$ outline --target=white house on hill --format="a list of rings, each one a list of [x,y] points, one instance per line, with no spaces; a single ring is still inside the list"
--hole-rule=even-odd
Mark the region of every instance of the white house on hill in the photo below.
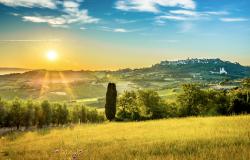
[[[220,67],[220,72],[218,73],[223,74],[228,74],[226,70],[225,70],[223,66],[221,69]]]

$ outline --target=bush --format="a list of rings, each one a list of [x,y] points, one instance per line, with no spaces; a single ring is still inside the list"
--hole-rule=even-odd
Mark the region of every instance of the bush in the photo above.
[[[4,125],[4,119],[6,115],[6,111],[4,102],[1,100],[1,97],[0,100],[0,127],[3,127]]]
[[[126,91],[119,97],[118,102],[118,110],[117,117],[118,119],[127,120],[125,119],[132,120],[140,120],[140,112],[141,112],[137,102],[137,96],[136,92],[132,91]]]
[[[231,104],[229,110],[229,112],[235,114],[250,113],[250,103],[248,95],[249,91],[247,90],[241,90],[239,89],[232,92],[231,97]]]
[[[134,91],[126,91],[119,97],[118,102],[118,109],[117,118],[120,120],[137,120],[156,119],[163,118],[167,117],[167,105],[162,101],[157,92],[150,90],[140,90],[136,92]]]

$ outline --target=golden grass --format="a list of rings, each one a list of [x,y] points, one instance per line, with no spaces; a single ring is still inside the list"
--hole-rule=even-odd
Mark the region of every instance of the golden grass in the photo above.
[[[14,134],[3,137],[0,141],[0,159],[26,160],[33,159],[44,159],[59,160],[74,159],[107,160],[114,159],[121,160],[138,159],[136,160],[147,159],[177,159],[181,160],[186,159],[203,159],[248,160],[250,159],[250,116],[245,116],[220,117],[190,118],[161,120],[142,122],[114,123],[78,125],[74,127],[51,129],[53,130],[44,130]]]

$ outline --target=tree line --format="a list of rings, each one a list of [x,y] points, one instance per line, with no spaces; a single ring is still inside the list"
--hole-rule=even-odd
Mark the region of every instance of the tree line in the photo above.
[[[152,90],[148,90],[126,91],[118,97],[117,104],[116,103],[116,93],[115,85],[112,83],[112,87],[108,87],[106,101],[109,103],[106,103],[106,115],[107,119],[111,120],[124,121],[134,121],[175,117],[200,116],[230,115],[235,114],[250,114],[250,80],[248,79],[243,82],[243,86],[233,89],[227,90],[201,89],[203,88],[196,84],[184,84],[182,87],[184,92],[178,96],[176,103],[169,103],[165,100],[160,97],[157,92]]]
[[[51,103],[48,101],[36,102],[31,100],[25,101],[16,98],[12,101],[0,100],[0,127],[7,127],[11,128],[15,127],[18,129],[22,127],[28,128],[32,126],[38,128],[76,123],[99,123],[105,121],[107,119],[111,121],[113,120],[118,121],[136,121],[176,117],[199,116],[228,115],[250,113],[250,81],[249,79],[243,82],[242,87],[230,90],[220,91],[222,90],[204,89],[196,84],[184,84],[182,87],[184,92],[178,96],[176,103],[169,103],[158,95],[157,91],[149,90],[125,91],[120,95],[118,96],[115,83],[109,83],[107,88],[105,110],[105,114],[96,110],[84,106],[74,105],[69,106],[65,104],[57,103]]]
[[[40,103],[38,102],[33,102],[32,100],[24,101],[17,98],[12,101],[5,101],[0,99],[0,127],[15,127],[18,129],[21,127],[29,128],[31,126],[39,128],[51,126],[58,126],[67,124],[72,123],[97,123],[101,122],[105,120],[104,113],[99,112],[95,109],[91,109],[84,106],[80,106],[76,105],[72,106],[68,106],[65,104],[55,103],[51,103],[46,100]]]

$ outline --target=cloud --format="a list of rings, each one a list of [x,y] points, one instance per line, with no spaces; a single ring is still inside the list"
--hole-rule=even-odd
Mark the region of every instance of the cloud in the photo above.
[[[127,30],[122,28],[117,28],[112,31],[117,32],[124,33],[131,32]]]
[[[81,30],[86,30],[88,28],[83,27],[80,27]]]
[[[74,14],[78,12],[79,12],[79,5],[80,7],[79,3],[72,1],[64,1],[63,3],[64,11],[69,14]]]
[[[44,16],[23,16],[23,20],[26,21],[30,21],[36,23],[47,23],[51,25],[63,25],[67,23],[65,19],[60,17]]]
[[[56,5],[56,1],[54,0],[0,0],[0,4],[1,3],[7,6],[14,7],[25,7],[32,8],[32,7],[47,8],[53,9],[57,8]]]
[[[28,21],[36,23],[48,23],[50,26],[55,27],[64,28],[68,28],[68,25],[66,25],[67,23],[66,19],[59,17],[43,16],[23,16],[22,19],[23,17],[23,21]]]
[[[75,22],[84,23],[98,23],[100,19],[92,17],[88,15],[88,10],[85,9],[81,10],[77,9],[77,10],[74,11],[76,12],[65,12],[69,14],[67,15],[63,15],[62,17],[67,20],[67,23],[77,23]]]
[[[119,19],[115,19],[116,22],[122,24],[126,24],[133,23],[137,22],[137,20],[133,20]]]
[[[169,12],[164,15],[158,16],[155,18],[156,20],[155,22],[158,24],[160,20],[161,24],[164,20],[170,20],[181,21],[196,20],[200,18],[201,18],[202,13],[201,15],[199,12],[198,12],[190,10],[170,10]]]
[[[221,18],[220,20],[223,22],[242,22],[247,21],[250,19],[242,18]]]
[[[16,13],[10,13],[10,15],[15,16],[20,16],[20,14]]]
[[[192,0],[118,0],[115,5],[115,8],[120,10],[127,11],[131,11],[146,12],[150,12],[157,13],[161,12],[159,8],[159,6],[162,7],[177,7],[185,9],[195,9],[196,7],[196,3]]]
[[[203,14],[214,15],[218,15],[216,16],[222,15],[226,15],[231,14],[229,12],[225,11],[207,11],[202,13],[205,13]]]
[[[74,1],[63,1],[65,2],[61,2],[61,3],[63,7],[63,11],[65,14],[60,15],[62,16],[43,16],[39,15],[33,16],[24,16],[22,17],[24,21],[28,21],[36,23],[46,23],[53,27],[56,27],[67,28],[69,24],[76,23],[98,23],[99,19],[97,18],[92,17],[88,15],[88,10],[84,9],[80,9],[80,2]]]
[[[172,10],[168,12],[171,12],[169,13],[181,15],[192,16],[198,16],[198,13],[194,11],[186,10]]]
[[[134,32],[132,30],[128,30],[123,28],[112,28],[104,26],[102,26],[101,25],[100,30],[108,32],[122,33]]]
[[[166,22],[165,21],[160,19],[156,19],[155,21],[156,25],[161,26],[165,26],[166,24]]]
[[[159,16],[158,15],[157,20],[165,20],[163,19],[167,20],[171,20],[182,21],[188,20],[188,18],[183,16],[168,15],[162,15],[164,16]]]
[[[207,19],[211,18],[211,16],[216,16],[227,15],[230,13],[226,11],[204,11],[200,12],[191,10],[187,10],[181,9],[183,10],[171,10],[164,15],[158,16],[155,17],[156,21],[154,22],[158,23],[158,21],[168,20],[183,21],[192,21],[196,20]]]

